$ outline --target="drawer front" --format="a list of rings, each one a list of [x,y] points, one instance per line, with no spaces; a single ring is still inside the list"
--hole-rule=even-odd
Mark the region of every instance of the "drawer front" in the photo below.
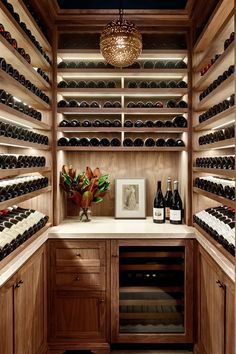
[[[64,272],[57,272],[56,274],[55,285],[58,291],[60,288],[61,290],[65,289],[74,290],[72,289],[89,290],[105,290],[105,271],[104,267],[100,269],[96,272],[87,273],[77,272],[66,273]]]
[[[73,241],[75,242],[68,242],[61,245],[56,243],[55,256],[55,265],[60,267],[99,267],[105,265],[105,242],[79,242]]]

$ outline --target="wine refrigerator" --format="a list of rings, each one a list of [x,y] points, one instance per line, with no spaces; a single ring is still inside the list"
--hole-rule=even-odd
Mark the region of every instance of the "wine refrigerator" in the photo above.
[[[136,240],[134,245],[131,240],[117,241],[112,241],[112,293],[111,300],[113,304],[112,309],[112,342],[123,343],[137,342],[144,343],[165,343],[172,340],[179,342],[191,343],[192,339],[192,308],[188,299],[193,296],[192,261],[192,251],[193,245],[192,240],[184,240],[178,239],[168,243],[164,240],[160,240],[156,241],[150,240],[146,242]]]

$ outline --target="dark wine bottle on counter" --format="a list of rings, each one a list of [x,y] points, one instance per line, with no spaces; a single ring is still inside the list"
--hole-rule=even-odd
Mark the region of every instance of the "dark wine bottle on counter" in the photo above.
[[[165,221],[165,201],[162,193],[161,186],[161,181],[158,181],[157,184],[157,189],[153,205],[153,222],[156,223],[164,223]]]
[[[182,213],[183,215],[182,206],[182,201],[178,191],[178,181],[174,181],[174,190],[173,195],[171,200],[170,209],[170,223],[175,224],[182,224]]]
[[[173,194],[172,193],[171,183],[171,179],[172,178],[168,177],[167,182],[167,188],[165,196],[165,214],[166,220],[169,220],[170,218],[170,207]]]

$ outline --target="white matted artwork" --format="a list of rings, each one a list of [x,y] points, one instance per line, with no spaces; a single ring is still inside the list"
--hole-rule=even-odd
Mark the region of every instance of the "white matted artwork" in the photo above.
[[[125,218],[129,219],[136,218],[146,218],[146,182],[145,178],[117,178],[115,181],[115,218]]]

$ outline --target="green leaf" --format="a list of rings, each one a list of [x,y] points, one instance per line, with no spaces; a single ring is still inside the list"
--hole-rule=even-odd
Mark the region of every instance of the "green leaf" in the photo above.
[[[102,175],[99,179],[98,184],[99,186],[103,184],[109,177],[109,174],[105,174],[107,175]]]
[[[83,190],[91,184],[91,182],[87,176],[84,176],[83,184],[81,190]]]
[[[103,198],[99,197],[94,197],[93,202],[95,203],[99,203],[103,201]]]

